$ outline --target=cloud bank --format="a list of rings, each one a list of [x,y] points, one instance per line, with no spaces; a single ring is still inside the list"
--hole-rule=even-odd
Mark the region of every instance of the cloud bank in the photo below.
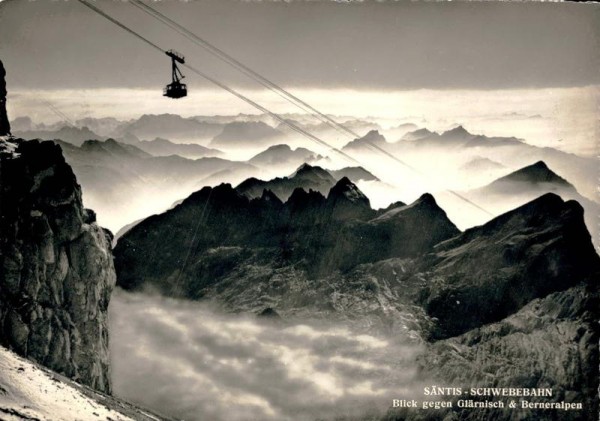
[[[291,324],[248,316],[220,314],[206,305],[160,297],[116,291],[111,302],[111,346],[114,391],[116,395],[171,416],[187,420],[299,420],[332,419],[342,416],[362,416],[386,411],[393,398],[406,398],[417,394],[414,360],[420,351],[420,347],[410,343],[404,338],[391,338],[372,333],[358,332],[349,327],[313,323]]]

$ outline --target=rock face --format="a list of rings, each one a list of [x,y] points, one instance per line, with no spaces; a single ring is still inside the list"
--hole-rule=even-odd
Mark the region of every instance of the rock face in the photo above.
[[[60,147],[51,142],[25,141],[16,140],[15,153],[1,155],[0,227],[2,232],[0,266],[0,344],[75,380],[104,392],[111,393],[110,381],[107,312],[110,295],[116,281],[110,246],[112,235],[95,224],[95,212],[83,208],[80,188],[71,169],[65,162]]]
[[[334,184],[326,198],[318,192],[296,188],[285,204],[267,189],[259,199],[249,199],[228,185],[202,189],[168,212],[148,218],[129,231],[120,239],[115,249],[115,261],[120,285],[127,289],[141,288],[145,282],[171,294],[182,293],[176,289],[185,286],[184,296],[197,298],[205,286],[215,285],[232,270],[260,262],[271,267],[295,266],[311,277],[325,276],[336,271],[347,271],[360,264],[392,257],[410,257],[425,253],[439,242],[459,233],[430,194],[411,205],[393,208],[382,215],[370,207],[368,198],[346,177]],[[181,250],[190,250],[187,258]]]
[[[269,190],[282,200],[285,201],[290,197],[296,188],[301,188],[306,191],[313,190],[322,194],[326,195],[329,191],[336,183],[336,179],[326,170],[318,166],[314,166],[304,163],[289,177],[278,177],[268,181],[251,178],[245,180],[236,187],[237,191],[250,198],[256,198],[261,197],[264,190]]]
[[[4,136],[9,135],[11,131],[6,109],[6,97],[7,95],[5,78],[6,74],[2,61],[0,61],[0,136]]]
[[[485,225],[468,230],[459,236],[437,245],[433,256],[426,257],[421,266],[429,283],[422,292],[424,305],[430,315],[439,319],[439,331],[435,333],[436,338],[455,336],[484,324],[498,321],[514,313],[534,299],[572,287],[583,281],[589,281],[600,269],[600,260],[591,243],[591,237],[583,222],[583,209],[576,201],[564,202],[559,196],[549,193],[529,203],[496,218]]]

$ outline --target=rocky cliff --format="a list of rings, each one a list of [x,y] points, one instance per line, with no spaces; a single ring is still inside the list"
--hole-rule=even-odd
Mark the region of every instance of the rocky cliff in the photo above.
[[[9,135],[11,131],[6,109],[6,97],[7,95],[5,78],[6,74],[2,61],[0,61],[0,136],[4,136]]]
[[[226,183],[215,188],[205,187],[166,213],[148,218],[133,228],[120,239],[115,249],[115,260],[119,285],[127,289],[136,289],[151,285],[169,294],[180,294],[182,286],[186,297],[197,298],[201,289],[209,284],[216,284],[235,269],[258,264],[276,268],[294,266],[312,278],[327,276],[336,271],[347,271],[362,263],[371,262],[391,257],[412,257],[427,252],[436,244],[457,234],[458,230],[430,195],[424,196],[411,205],[392,209],[382,214],[370,208],[368,199],[348,178],[342,178],[331,189],[327,197],[318,192],[297,188],[284,204],[269,190],[265,190],[260,198],[250,199]]]
[[[4,143],[0,157],[0,227],[2,234],[0,240],[0,344],[75,380],[101,391],[111,392],[110,382],[107,313],[110,295],[116,281],[110,246],[112,235],[96,224],[94,212],[83,207],[80,187],[70,167],[66,164],[59,146],[49,142],[15,140]]]

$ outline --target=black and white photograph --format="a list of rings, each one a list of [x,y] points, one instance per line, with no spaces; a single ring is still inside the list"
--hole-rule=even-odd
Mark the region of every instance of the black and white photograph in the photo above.
[[[0,421],[597,421],[599,417],[600,265],[600,3],[521,1],[145,0],[0,0]]]

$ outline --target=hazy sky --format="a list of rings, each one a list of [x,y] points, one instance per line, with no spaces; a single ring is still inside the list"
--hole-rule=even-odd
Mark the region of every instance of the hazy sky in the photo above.
[[[226,0],[188,1],[165,0],[152,5],[264,75],[287,87],[375,89],[454,88],[479,89],[580,86],[600,83],[600,6],[593,4],[462,2],[368,2],[351,4],[326,1],[263,2]],[[74,0],[5,0],[0,5],[0,56],[7,68],[9,85],[15,89],[148,88],[165,84],[170,76],[169,59]],[[231,70],[215,58],[127,2],[98,0],[96,5],[150,39],[165,49],[174,48],[186,55],[188,62],[234,86],[255,87],[255,83]],[[191,87],[207,86],[207,82],[192,74],[186,79]]]

